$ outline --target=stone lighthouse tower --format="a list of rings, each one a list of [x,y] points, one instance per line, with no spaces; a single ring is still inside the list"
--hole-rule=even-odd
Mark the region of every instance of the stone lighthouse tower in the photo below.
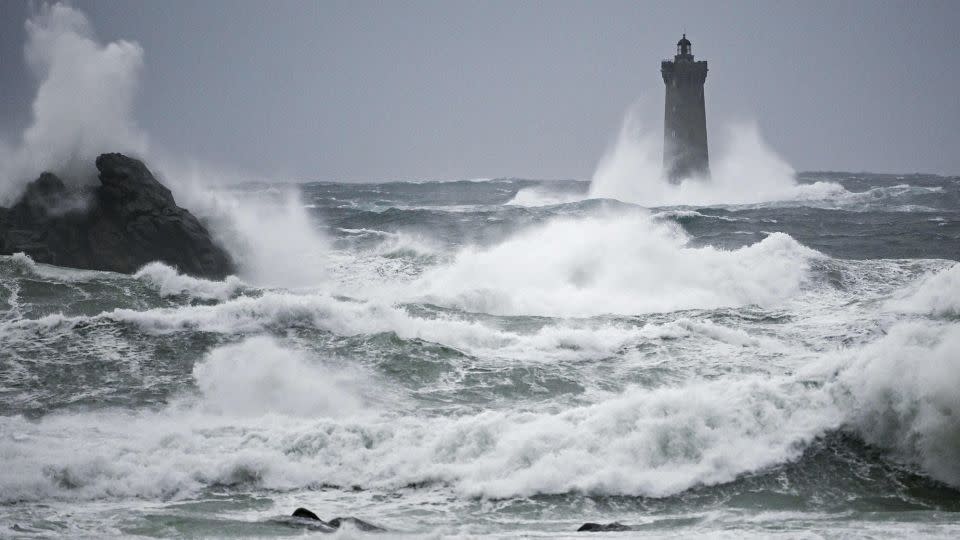
[[[684,35],[677,45],[677,52],[673,61],[667,60],[661,62],[662,77],[666,87],[664,126],[664,158],[663,163],[665,174],[670,181],[677,182],[690,177],[709,177],[709,166],[704,97],[704,85],[708,70],[706,61],[694,61],[691,42]]]

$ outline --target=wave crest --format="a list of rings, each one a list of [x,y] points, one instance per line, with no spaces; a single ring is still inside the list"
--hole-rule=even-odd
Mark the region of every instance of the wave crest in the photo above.
[[[821,255],[782,233],[773,233],[757,244],[731,251],[707,247],[688,247],[686,235],[674,224],[654,221],[645,215],[629,215],[552,221],[544,226],[523,232],[495,246],[484,249],[468,248],[458,254],[452,264],[427,271],[415,285],[430,302],[476,312],[513,315],[583,316],[612,313],[629,314],[755,304],[769,306],[783,302],[799,291],[806,277],[809,261]]]
[[[960,327],[953,325],[945,327],[932,327],[925,323],[912,322],[897,325],[882,339],[865,347],[839,378],[841,393],[839,400],[848,414],[847,424],[867,442],[893,451],[903,461],[918,466],[930,476],[955,487],[960,486],[960,391]]]
[[[176,269],[159,262],[154,262],[146,265],[134,274],[134,277],[156,288],[162,297],[177,296],[185,296],[192,299],[211,300],[226,300],[236,295],[245,288],[245,284],[236,276],[228,276],[224,281],[216,281],[193,277],[179,273]]]
[[[283,347],[271,338],[260,336],[215,349],[194,366],[193,375],[203,396],[202,407],[219,413],[249,416],[274,412],[284,414],[317,417],[341,417],[361,409],[361,400],[349,387],[353,384],[342,370],[338,373],[312,361],[301,352]]]
[[[956,264],[947,269],[927,276],[920,283],[904,296],[890,301],[887,307],[901,311],[915,313],[923,313],[938,316],[960,318],[960,264]]]

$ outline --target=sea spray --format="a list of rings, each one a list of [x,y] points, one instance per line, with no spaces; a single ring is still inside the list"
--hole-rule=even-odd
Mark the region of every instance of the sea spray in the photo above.
[[[659,149],[630,155],[630,143],[597,173],[596,194],[635,203],[573,202],[544,181],[417,184],[221,187],[243,176],[201,166],[192,172],[149,152],[180,203],[203,214],[243,261],[242,275],[219,282],[195,280],[162,265],[148,265],[135,276],[70,270],[35,263],[24,254],[0,258],[0,371],[0,520],[15,534],[91,536],[301,535],[284,516],[301,504],[334,515],[358,515],[418,537],[447,525],[440,533],[562,536],[588,520],[618,520],[641,525],[652,535],[710,535],[719,530],[763,537],[813,528],[812,535],[956,536],[958,407],[957,273],[951,241],[958,221],[955,182],[933,177],[891,181],[888,177],[829,175],[853,191],[838,191],[835,184],[793,185],[792,172],[748,129],[728,168],[714,155],[714,184],[670,186],[659,179]],[[700,200],[720,208],[671,209],[652,217],[634,205],[695,204]],[[903,260],[894,246],[913,245],[925,259]]]
[[[162,297],[183,296],[193,299],[206,300],[226,300],[233,297],[246,286],[237,276],[229,276],[222,281],[209,280],[180,274],[176,269],[159,262],[154,262],[146,265],[135,273],[134,277],[155,287]]]
[[[822,182],[806,185],[797,183],[794,170],[763,141],[757,125],[752,123],[733,124],[721,131],[719,152],[714,153],[711,179],[688,179],[676,184],[668,182],[663,175],[661,151],[652,132],[640,122],[639,112],[634,108],[626,113],[618,138],[600,161],[592,178],[589,198],[611,198],[644,206],[727,204],[738,204],[797,199],[820,199],[841,194],[847,191],[836,183]]]
[[[735,383],[724,381],[651,391],[632,391],[609,401],[556,414],[532,412],[490,412],[459,417],[403,417],[359,422],[294,418],[276,413],[302,413],[327,405],[310,403],[303,380],[261,395],[262,409],[245,406],[241,397],[257,379],[240,375],[209,379],[201,366],[202,408],[211,403],[254,417],[249,420],[192,410],[175,410],[131,416],[116,411],[51,417],[32,427],[12,418],[4,420],[4,429],[22,433],[21,442],[0,442],[13,467],[5,469],[3,500],[56,496],[89,497],[185,495],[205,485],[230,485],[240,481],[270,489],[287,489],[321,483],[387,489],[431,481],[449,484],[463,494],[500,497],[579,491],[598,494],[670,495],[697,485],[731,481],[739,474],[796,458],[806,442],[839,422],[824,394],[786,379],[753,378]],[[93,444],[69,448],[57,442],[56,432]],[[135,453],[102,452],[121,443]],[[263,369],[241,361],[233,369]],[[73,486],[65,488],[57,478],[70,477]],[[91,437],[98,424],[109,426]],[[44,450],[24,451],[40,443]]]
[[[493,247],[464,249],[451,264],[429,270],[414,285],[430,301],[475,312],[559,316],[583,316],[610,313],[628,314],[754,304],[770,306],[787,300],[799,291],[804,281],[809,260],[820,256],[784,234],[774,234],[752,246],[729,252],[711,247],[688,247],[686,234],[674,224],[655,221],[645,214],[630,213],[571,219],[556,219],[542,226],[523,231]]]
[[[7,206],[18,198],[24,186],[44,171],[52,171],[73,182],[86,182],[95,177],[94,160],[98,154],[106,152],[127,152],[140,156],[147,151],[147,137],[133,119],[134,100],[143,66],[143,49],[135,42],[121,40],[104,44],[97,40],[89,21],[81,11],[62,3],[41,4],[26,24],[27,41],[24,48],[27,65],[40,83],[32,107],[32,120],[16,144],[10,144],[0,166],[0,206]]]
[[[220,213],[213,214],[214,234],[240,262],[241,276],[258,286],[314,287],[322,284],[327,278],[327,259],[330,248],[328,240],[317,228],[304,208],[298,192],[289,188],[281,193],[278,201],[273,202],[261,199],[246,199],[226,193],[216,193]]]
[[[929,314],[936,316],[954,318],[960,317],[960,264],[954,264],[948,269],[930,273],[909,290],[903,292],[899,297],[891,299],[886,305],[890,309],[911,313]]]
[[[0,207],[15,203],[25,185],[45,171],[54,171],[70,184],[94,183],[97,172],[93,163],[100,153],[120,152],[144,159],[150,167],[156,157],[156,172],[173,192],[179,203],[205,219],[241,266],[243,277],[262,285],[312,286],[324,278],[320,265],[327,245],[307,216],[295,187],[288,188],[278,206],[262,200],[241,200],[221,188],[250,178],[249,174],[233,172],[181,156],[173,156],[162,149],[148,147],[148,137],[139,127],[134,114],[134,103],[144,65],[144,51],[138,43],[123,40],[107,43],[99,42],[85,13],[64,3],[42,4],[26,23],[27,41],[24,48],[26,62],[40,83],[33,103],[33,119],[16,144],[0,143]]]
[[[19,435],[0,441],[0,449],[12,465],[3,471],[3,500],[29,500],[52,496],[93,497],[181,495],[205,485],[245,482],[274,490],[322,483],[391,490],[411,483],[442,482],[465,494],[496,498],[574,492],[610,495],[668,496],[696,486],[730,482],[740,475],[797,459],[815,438],[848,426],[871,443],[890,448],[940,480],[957,485],[955,438],[960,426],[947,411],[957,406],[948,373],[956,373],[957,329],[939,330],[908,324],[896,327],[886,339],[858,350],[834,355],[832,362],[793,376],[752,376],[708,382],[692,382],[650,390],[630,389],[615,398],[558,413],[531,411],[493,411],[452,417],[386,416],[349,420],[360,401],[301,355],[260,337],[212,351],[194,370],[201,396],[194,404],[171,405],[170,410],[132,414],[115,411],[52,415],[35,424],[4,417],[2,429]]]
[[[847,426],[870,444],[890,450],[903,462],[916,466],[930,476],[955,487],[960,487],[960,418],[956,413],[960,408],[960,329],[956,324],[932,325],[928,323],[911,322],[895,325],[884,338],[863,348],[840,374],[835,391],[838,400],[846,414]]]
[[[357,383],[342,366],[336,370],[324,366],[300,351],[285,348],[275,340],[267,337],[254,337],[237,344],[225,346],[214,350],[205,359],[194,366],[193,374],[203,398],[201,408],[220,414],[246,416],[259,416],[269,412],[314,418],[331,417],[336,418],[348,416],[362,408],[359,389],[353,388]]]
[[[138,524],[165,515],[181,522],[205,522],[210,503],[243,527],[262,527],[289,506],[337,500],[345,512],[361,508],[416,531],[463,507],[498,520],[521,506],[544,527],[543,511],[575,516],[618,511],[630,516],[674,514],[697,519],[706,503],[726,520],[752,519],[757,514],[716,505],[717,500],[759,505],[764,517],[786,506],[802,520],[821,515],[805,505],[838,513],[885,511],[886,504],[948,506],[955,481],[953,441],[955,318],[951,312],[953,264],[944,260],[835,259],[809,249],[786,234],[772,234],[741,249],[708,248],[669,218],[624,205],[609,215],[588,204],[534,211],[542,217],[487,245],[442,241],[421,243],[387,228],[376,213],[357,211],[357,227],[336,233],[336,263],[370,283],[347,291],[334,280],[306,290],[197,281],[157,265],[136,276],[67,270],[34,263],[24,255],[0,258],[0,300],[12,290],[21,312],[0,322],[4,416],[0,417],[0,454],[10,466],[0,472],[0,493],[11,516],[38,502],[94,516],[100,507],[118,508]],[[370,266],[417,246],[401,256],[423,272],[382,288]],[[719,210],[734,228],[766,218],[752,210]],[[807,228],[835,213],[793,208]],[[482,210],[430,213],[429,217],[450,224]],[[462,309],[493,299],[491,313]],[[673,216],[694,221],[713,212],[706,211]],[[357,230],[371,237],[357,249]],[[467,304],[473,290],[489,295]],[[538,315],[516,315],[521,304]],[[911,519],[933,512],[913,509]]]

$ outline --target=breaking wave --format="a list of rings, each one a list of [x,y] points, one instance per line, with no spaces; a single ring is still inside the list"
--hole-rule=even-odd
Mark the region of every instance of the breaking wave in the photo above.
[[[890,308],[908,312],[929,314],[937,316],[960,317],[960,264],[956,264],[948,269],[928,275],[914,287],[899,298],[891,300],[888,304]]]
[[[903,323],[896,326],[882,339],[863,348],[838,377],[836,396],[846,414],[845,422],[866,442],[890,450],[903,462],[916,466],[930,476],[955,487],[960,487],[960,422],[956,412],[960,410],[960,340],[960,326],[934,326],[924,323]]]
[[[580,201],[585,198],[585,194],[554,190],[547,186],[538,186],[536,187],[529,187],[520,189],[512,199],[505,204],[518,206],[533,207],[555,205]]]
[[[563,411],[495,411],[445,417],[417,415],[397,416],[368,409],[355,389],[361,381],[338,382],[337,376],[269,339],[257,338],[215,349],[193,370],[201,396],[155,412],[112,411],[54,414],[34,423],[19,417],[2,417],[0,448],[8,466],[0,470],[0,496],[5,502],[51,498],[179,497],[207,486],[255,485],[271,489],[291,489],[322,485],[392,488],[438,482],[466,495],[494,498],[568,492],[666,496],[697,486],[729,482],[742,475],[797,459],[814,440],[836,430],[847,430],[943,482],[960,486],[957,407],[960,330],[903,322],[875,344],[831,355],[815,368],[784,376],[753,375],[650,389],[629,389],[617,397]],[[350,418],[360,410],[368,415],[363,421]]]
[[[200,362],[194,366],[193,375],[203,397],[201,408],[221,414],[248,416],[261,416],[266,413],[276,413],[294,416],[324,417],[337,418],[350,415],[361,408],[360,390],[356,389],[347,369],[333,369],[311,359],[302,352],[283,347],[274,339],[261,336],[213,350]]]
[[[663,176],[660,146],[656,142],[656,137],[641,124],[636,110],[631,110],[626,115],[617,140],[600,161],[592,178],[589,196],[593,198],[611,198],[648,207],[676,205],[739,204],[792,200],[820,200],[848,193],[841,185],[831,182],[797,183],[794,169],[775,153],[763,140],[756,125],[750,124],[733,125],[725,131],[720,151],[711,164],[712,173],[709,182],[699,178],[682,179],[679,183],[670,183]]]
[[[679,227],[640,214],[555,220],[543,226],[524,231],[491,248],[468,248],[460,252],[451,264],[427,271],[413,288],[423,291],[426,301],[477,312],[518,315],[585,316],[609,313],[629,314],[699,308],[703,309],[754,304],[769,306],[784,302],[801,289],[811,260],[821,256],[782,233],[775,233],[750,247],[729,251],[709,247],[695,248],[687,245],[688,238]]]
[[[657,147],[628,116],[618,140],[598,166],[590,185],[516,180],[348,185],[319,183],[296,190],[273,186],[212,192],[204,186],[237,180],[180,160],[149,159],[183,205],[197,211],[239,263],[239,274],[218,282],[190,277],[160,263],[148,264],[133,276],[39,265],[24,253],[0,258],[0,379],[0,501],[11,521],[46,525],[49,508],[80,536],[102,534],[104,518],[149,525],[157,534],[210,534],[209,509],[231,498],[224,523],[239,515],[244,527],[294,499],[332,498],[346,506],[363,498],[389,521],[413,518],[422,533],[425,515],[457,515],[478,502],[500,521],[502,505],[478,499],[532,497],[506,503],[527,508],[514,515],[544,523],[542,509],[573,520],[608,503],[608,495],[679,498],[662,506],[672,519],[702,521],[701,486],[721,485],[720,519],[740,525],[758,516],[728,502],[746,492],[726,486],[762,474],[779,484],[783,470],[798,462],[814,496],[798,501],[788,481],[779,487],[806,522],[821,509],[846,521],[849,514],[819,502],[822,492],[860,504],[877,488],[846,460],[840,481],[804,458],[825,440],[854,440],[867,467],[904,470],[960,489],[960,266],[942,259],[892,259],[887,232],[899,239],[936,238],[916,247],[923,256],[953,256],[936,243],[954,238],[956,195],[949,180],[918,179],[935,187],[846,182],[866,191],[852,193],[834,182],[798,183],[793,169],[765,144],[754,126],[735,128],[713,161],[713,180],[664,181]],[[28,54],[40,81],[32,125],[0,171],[42,166],[63,167],[100,149],[146,152],[146,139],[132,120],[132,103],[143,63],[140,45],[122,41],[100,44],[82,13],[57,3],[28,24]],[[908,487],[875,504],[917,508]],[[898,225],[881,233],[845,230],[852,221]],[[96,505],[53,505],[54,501],[110,500],[108,513]],[[941,216],[890,216],[889,212],[926,211],[937,205]],[[203,510],[185,519],[180,499],[190,499]],[[0,200],[15,196],[22,185],[15,174]],[[72,518],[81,513],[94,516],[91,534]],[[599,495],[587,498],[531,498],[543,494]],[[796,240],[829,252],[866,260],[834,259]],[[689,205],[741,205],[709,212]],[[638,206],[682,205],[652,213]],[[75,109],[78,94],[90,103],[89,111]],[[422,500],[438,494],[442,502],[429,509]],[[762,233],[770,224],[796,234]],[[854,526],[870,522],[858,506]],[[166,529],[170,515],[188,527]]]
[[[192,277],[179,273],[176,269],[159,262],[154,262],[146,265],[134,274],[134,277],[156,288],[162,297],[175,296],[184,296],[192,299],[211,300],[226,300],[233,297],[245,288],[245,284],[235,276],[228,276],[224,281],[216,281]]]

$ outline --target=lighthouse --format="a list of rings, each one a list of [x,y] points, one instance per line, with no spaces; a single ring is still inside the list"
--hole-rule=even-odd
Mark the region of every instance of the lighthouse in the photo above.
[[[665,60],[661,62],[661,72],[665,88],[664,142],[663,165],[666,177],[672,182],[678,182],[691,177],[709,177],[709,166],[704,97],[704,85],[708,70],[706,61],[695,61],[691,43],[684,34],[677,44],[677,52],[673,60]]]

